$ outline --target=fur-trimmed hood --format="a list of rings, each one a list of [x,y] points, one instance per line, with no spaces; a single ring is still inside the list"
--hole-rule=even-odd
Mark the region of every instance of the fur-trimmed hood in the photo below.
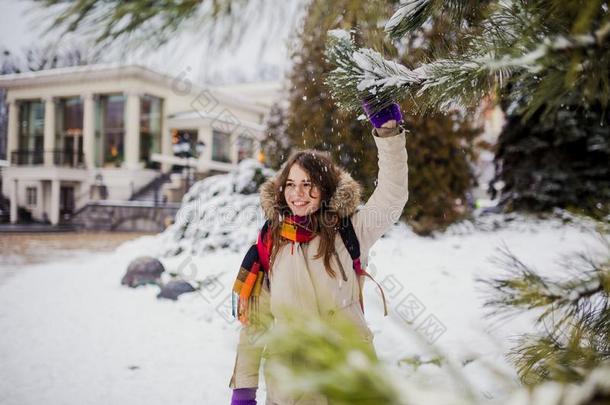
[[[329,207],[338,213],[339,217],[351,216],[356,210],[360,203],[361,195],[361,187],[359,183],[353,179],[349,173],[341,168],[337,168],[340,172],[340,178],[338,186],[330,200]],[[276,181],[279,174],[267,180],[261,185],[259,189],[261,201],[261,206],[265,215],[266,219],[271,219],[277,212],[279,207],[276,207]]]

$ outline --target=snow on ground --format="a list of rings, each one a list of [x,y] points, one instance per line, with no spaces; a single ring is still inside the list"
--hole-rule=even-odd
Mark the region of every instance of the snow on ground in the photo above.
[[[238,325],[229,317],[229,292],[242,254],[219,249],[200,257],[183,255],[163,260],[167,268],[186,277],[220,276],[199,293],[183,296],[176,302],[155,299],[157,287],[130,289],[120,286],[120,280],[129,262],[137,256],[163,251],[163,237],[144,237],[124,244],[113,253],[91,254],[51,263],[24,266],[20,272],[0,286],[0,404],[167,404],[227,404],[230,398],[229,379],[232,372]],[[597,245],[588,226],[562,225],[556,221],[529,222],[522,219],[500,230],[451,232],[433,239],[417,237],[404,226],[397,226],[372,249],[370,270],[384,287],[390,303],[390,317],[382,317],[381,302],[370,282],[366,286],[365,311],[374,333],[379,356],[395,368],[397,359],[420,354],[425,361],[430,354],[426,343],[417,341],[407,330],[405,319],[413,320],[416,328],[429,316],[434,316],[445,331],[429,335],[452,362],[469,362],[463,369],[467,377],[474,382],[476,393],[485,398],[499,398],[504,395],[501,380],[490,377],[489,367],[504,370],[510,378],[515,377],[501,355],[510,345],[510,335],[528,328],[524,322],[491,323],[483,318],[482,297],[474,278],[498,273],[499,269],[489,261],[499,246],[506,245],[525,262],[545,271],[553,271],[561,254]],[[435,365],[424,365],[414,373],[412,367],[403,365],[399,372],[433,385],[446,380]]]
[[[197,404],[227,404],[231,394],[228,386],[234,363],[238,324],[230,315],[230,290],[245,251],[263,222],[255,190],[270,173],[253,160],[244,160],[235,172],[211,177],[196,183],[185,197],[175,223],[163,233],[126,242],[112,253],[74,251],[70,257],[56,255],[43,264],[25,264],[0,284],[0,404]],[[468,383],[450,376],[450,366],[458,368],[479,398],[502,401],[516,384],[514,372],[503,356],[516,333],[532,330],[527,315],[509,322],[493,322],[484,318],[482,290],[476,278],[487,278],[502,271],[492,259],[504,245],[526,263],[546,273],[557,272],[560,254],[586,250],[593,252],[598,245],[593,223],[558,214],[544,221],[517,215],[487,215],[451,227],[445,234],[430,238],[417,237],[404,225],[396,225],[370,252],[369,271],[384,288],[389,304],[390,315],[384,319],[380,297],[370,281],[365,287],[365,312],[374,334],[379,357],[399,375],[433,388],[463,386]],[[202,283],[201,291],[181,296],[177,302],[156,299],[158,287],[149,286],[132,290],[119,284],[130,261],[144,254],[160,257],[167,271],[163,279],[178,278]],[[441,366],[426,364],[416,369],[400,359],[427,361],[440,354],[443,359]],[[258,398],[264,398],[264,384]]]

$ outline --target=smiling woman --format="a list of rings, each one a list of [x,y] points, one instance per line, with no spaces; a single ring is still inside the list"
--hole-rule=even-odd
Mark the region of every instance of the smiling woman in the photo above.
[[[320,190],[317,184],[312,184],[309,174],[298,164],[294,164],[290,169],[287,180],[284,187],[284,197],[289,207],[294,215],[303,216],[308,215],[318,210],[320,206]]]
[[[361,187],[347,172],[333,162],[327,153],[310,149],[295,152],[285,163],[277,176],[266,181],[260,188],[261,204],[267,220],[258,237],[257,243],[250,247],[241,265],[233,290],[233,313],[242,323],[234,370],[230,385],[234,390],[231,405],[255,405],[262,352],[266,350],[270,360],[277,359],[275,348],[263,347],[257,337],[272,325],[287,324],[286,310],[304,316],[318,316],[325,320],[345,318],[354,325],[358,333],[357,339],[373,351],[373,334],[364,320],[361,277],[366,276],[366,263],[371,246],[384,234],[399,217],[408,198],[407,153],[405,147],[405,132],[396,126],[402,119],[397,105],[392,105],[390,109],[369,115],[374,126],[373,135],[379,154],[379,178],[376,189],[365,205],[359,211]],[[266,372],[267,405],[328,405],[328,400],[322,396],[311,398],[297,398],[282,390],[282,383],[269,378]]]

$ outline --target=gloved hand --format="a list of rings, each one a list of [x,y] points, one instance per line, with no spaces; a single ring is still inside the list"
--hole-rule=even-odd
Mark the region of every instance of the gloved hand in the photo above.
[[[231,405],[257,405],[256,396],[257,388],[234,388],[231,401]]]
[[[372,99],[364,100],[362,103],[363,108],[368,118],[375,128],[381,128],[385,123],[389,121],[394,120],[399,124],[402,120],[402,115],[400,110],[400,106],[396,103],[393,103],[388,106],[377,112],[373,112],[375,106]]]

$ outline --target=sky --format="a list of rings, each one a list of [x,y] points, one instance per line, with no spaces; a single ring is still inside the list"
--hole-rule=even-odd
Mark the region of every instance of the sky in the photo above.
[[[171,75],[185,73],[187,77],[199,82],[230,83],[279,78],[289,68],[288,45],[297,26],[303,2],[299,0],[291,0],[285,15],[280,17],[271,9],[265,17],[271,21],[260,21],[237,46],[222,50],[212,54],[206,53],[204,45],[205,40],[200,33],[185,30],[164,47],[153,49],[144,48],[126,55],[119,55],[116,48],[107,54],[108,62],[137,63]],[[50,12],[35,4],[30,0],[0,0],[0,49],[8,49],[13,53],[19,53],[24,49],[56,42],[58,36],[57,32],[46,32],[46,27],[51,21]],[[72,37],[62,42],[63,47],[74,43],[83,43],[87,41],[81,37]],[[277,24],[273,32],[268,31],[272,21]],[[266,44],[263,52],[260,52],[262,43]]]

